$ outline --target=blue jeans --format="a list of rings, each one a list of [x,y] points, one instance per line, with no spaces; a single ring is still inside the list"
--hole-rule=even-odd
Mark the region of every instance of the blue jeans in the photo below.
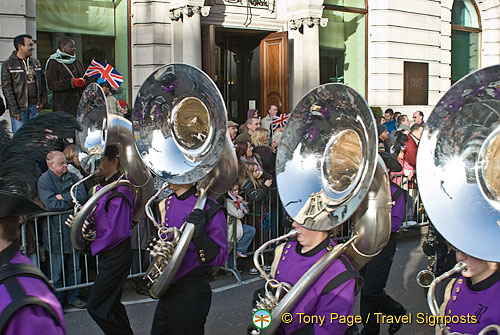
[[[63,259],[60,253],[51,252],[50,256],[51,258],[52,271],[51,278],[55,288],[60,288],[64,286],[68,286],[75,285],[75,275],[76,277],[76,284],[81,284],[81,279],[80,256],[78,253],[74,253],[74,263],[73,260],[73,254],[65,253]],[[80,289],[74,289],[67,292],[67,302],[70,304],[79,299]],[[62,303],[62,293],[58,291],[57,296]],[[64,277],[65,281],[63,283],[63,265],[64,267]]]
[[[257,230],[253,227],[245,224],[242,225],[243,229],[243,234],[239,241],[237,243],[237,251],[241,253],[246,253],[255,235],[256,231]]]
[[[20,111],[21,119],[21,120],[14,119],[11,115],[11,119],[12,133],[14,134],[26,123],[30,120],[35,118],[39,116],[39,110],[35,107],[37,106],[32,104],[28,106],[28,109]]]

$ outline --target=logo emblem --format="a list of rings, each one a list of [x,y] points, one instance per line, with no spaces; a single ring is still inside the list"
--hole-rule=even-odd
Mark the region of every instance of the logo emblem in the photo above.
[[[255,327],[259,329],[264,329],[268,327],[271,323],[272,322],[272,318],[271,314],[268,310],[264,309],[258,309],[253,315],[253,316],[252,320]]]

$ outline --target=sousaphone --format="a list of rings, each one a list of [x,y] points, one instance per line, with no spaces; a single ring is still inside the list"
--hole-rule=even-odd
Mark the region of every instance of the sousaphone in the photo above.
[[[194,233],[194,225],[187,222],[180,229],[160,225],[160,218],[155,218],[150,207],[153,200],[170,184],[187,184],[196,183],[198,190],[198,201],[195,208],[203,209],[208,195],[213,195],[217,198],[229,189],[237,177],[237,158],[227,130],[227,114],[223,99],[215,83],[203,72],[195,67],[186,64],[174,63],[159,68],[145,80],[137,96],[132,117],[136,144],[143,161],[155,175],[165,182],[163,187],[147,202],[146,213],[158,230],[158,237],[150,247],[150,255],[154,258],[144,277],[149,283],[151,297],[158,298],[166,292],[180,265]]]
[[[438,231],[446,240],[460,250],[474,257],[487,261],[500,262],[500,99],[500,64],[473,72],[454,84],[435,106],[426,123],[419,145],[417,160],[418,185],[420,194],[427,213]],[[434,294],[436,285],[451,275],[462,272],[468,264],[460,262],[451,270],[434,280],[429,287],[428,296],[428,303],[432,313],[438,316],[439,310]],[[484,334],[491,329],[500,332],[499,325],[490,325],[479,333]],[[449,334],[449,329],[441,324],[442,334]]]

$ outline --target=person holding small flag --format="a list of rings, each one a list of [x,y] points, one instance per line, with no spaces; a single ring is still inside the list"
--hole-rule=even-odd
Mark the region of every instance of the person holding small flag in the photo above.
[[[112,94],[111,90],[111,86],[108,82],[101,78],[99,78],[97,82],[102,88],[107,100],[108,111],[109,113],[125,117],[128,112],[128,109],[124,108],[119,102]]]
[[[76,116],[80,99],[87,82],[84,78],[84,68],[81,62],[76,59],[76,48],[74,40],[68,36],[63,36],[57,41],[58,48],[55,53],[50,56],[46,66],[46,76],[48,88],[53,92],[52,101],[52,107],[53,111],[62,111],[74,116]]]

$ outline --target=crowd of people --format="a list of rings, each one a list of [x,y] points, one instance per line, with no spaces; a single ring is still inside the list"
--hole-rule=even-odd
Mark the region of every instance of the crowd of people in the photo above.
[[[42,134],[35,140],[50,142],[52,148],[44,147],[45,160],[37,161],[37,185],[21,182],[16,187],[36,192],[37,197],[3,188],[3,194],[16,206],[2,206],[0,213],[0,269],[11,269],[19,279],[16,285],[10,278],[0,281],[9,297],[1,301],[14,301],[13,296],[22,297],[21,303],[9,309],[0,307],[0,313],[9,312],[7,322],[0,325],[0,332],[9,334],[30,333],[41,327],[55,334],[66,334],[61,305],[65,304],[87,309],[93,319],[106,334],[133,334],[125,308],[121,300],[124,286],[131,269],[139,262],[150,258],[143,252],[142,241],[133,241],[133,223],[135,195],[129,187],[121,186],[101,197],[89,220],[95,223],[95,238],[84,252],[99,257],[95,279],[86,303],[82,300],[80,289],[56,292],[52,289],[81,284],[82,275],[81,256],[75,252],[71,243],[70,228],[63,224],[74,205],[71,193],[72,187],[87,175],[80,165],[75,145],[60,141],[39,112],[51,104],[53,112],[75,116],[83,90],[91,81],[84,76],[84,67],[76,58],[74,40],[66,36],[59,39],[57,51],[49,57],[44,71],[38,60],[33,57],[34,44],[31,35],[19,35],[14,40],[15,50],[2,66],[2,87],[11,119],[13,141],[24,136],[25,127],[40,121],[36,129]],[[210,269],[227,264],[234,268],[234,258],[245,259],[249,251],[293,228],[297,230],[297,237],[275,248],[274,264],[262,266],[276,280],[294,285],[309,268],[336,245],[330,230],[304,226],[290,220],[281,206],[277,191],[275,170],[276,152],[284,129],[274,121],[279,114],[277,105],[269,105],[262,120],[257,110],[249,110],[248,118],[242,127],[233,121],[228,121],[228,130],[234,145],[239,164],[238,179],[223,199],[208,198],[203,207],[194,209],[197,202],[197,190],[194,184],[170,184],[171,194],[155,205],[159,223],[166,227],[181,227],[187,221],[194,225],[193,238],[179,268],[166,292],[159,297],[151,330],[151,334],[203,334],[212,299],[209,278]],[[417,150],[424,126],[424,115],[420,110],[413,113],[413,125],[407,116],[387,109],[384,114],[384,122],[377,125],[379,154],[386,164],[391,181],[391,233],[389,241],[382,251],[357,272],[347,257],[342,256],[332,262],[299,302],[292,308],[292,313],[353,315],[356,292],[361,291],[360,310],[363,321],[362,335],[380,334],[380,324],[367,316],[376,313],[400,317],[407,314],[406,308],[386,293],[385,289],[397,244],[396,233],[400,228],[405,216],[413,215],[412,201],[402,187],[415,187]],[[453,324],[453,331],[476,332],[491,323],[498,323],[498,305],[494,299],[500,292],[499,263],[477,259],[457,249],[456,260],[466,260],[468,267],[456,281],[451,282],[442,308],[449,314],[475,313],[476,304],[455,303],[459,295],[476,302],[472,296],[479,294],[486,307],[481,313],[481,321],[461,327]],[[34,229],[42,231],[41,247],[46,250],[50,265],[44,269],[45,275],[29,265],[30,260],[19,251],[20,226],[26,214],[42,212],[32,201],[37,200],[47,212],[65,212],[46,214]],[[108,145],[98,167],[101,178],[78,186],[74,193],[79,204],[83,204],[99,190],[124,177],[120,164],[118,146]],[[296,320],[280,327],[277,333],[348,334],[354,330],[345,323],[309,324],[305,326]],[[98,80],[107,98],[108,110],[112,113],[128,117],[128,105],[112,96],[109,83]],[[394,322],[389,328],[389,334],[396,334],[403,322]],[[38,254],[30,254],[31,261],[43,268]],[[138,292],[145,293],[144,283],[136,282]],[[2,149],[0,159],[9,157]],[[140,251],[134,259],[133,249]]]

